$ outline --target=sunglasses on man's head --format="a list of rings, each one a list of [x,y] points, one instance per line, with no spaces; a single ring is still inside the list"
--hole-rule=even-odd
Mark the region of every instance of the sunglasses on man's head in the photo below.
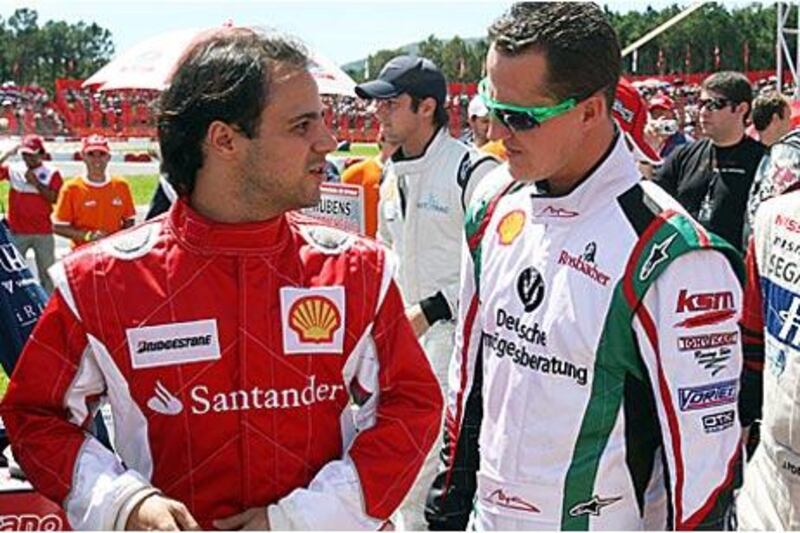
[[[707,108],[712,111],[718,111],[723,109],[728,106],[736,104],[732,100],[725,98],[720,97],[718,98],[710,98],[702,99],[698,100],[698,104],[700,109]]]
[[[479,84],[479,94],[484,104],[492,117],[509,129],[515,132],[528,131],[540,126],[544,122],[563,114],[574,108],[577,104],[577,99],[569,98],[560,103],[553,106],[533,106],[529,107],[510,104],[497,101],[490,96],[488,90],[488,79],[484,78]]]

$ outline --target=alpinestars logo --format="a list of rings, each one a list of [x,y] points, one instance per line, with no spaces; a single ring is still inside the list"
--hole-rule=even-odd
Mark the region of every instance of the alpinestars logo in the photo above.
[[[648,279],[658,265],[669,259],[668,249],[677,236],[679,234],[675,233],[652,247],[649,255],[643,265],[639,275],[639,280],[643,282]]]
[[[525,312],[531,312],[538,308],[544,298],[545,290],[545,284],[543,278],[537,269],[533,267],[528,267],[519,274],[517,281],[517,293],[524,307]]]
[[[602,509],[619,501],[623,498],[621,497],[616,497],[602,498],[596,495],[593,495],[592,499],[586,502],[578,503],[569,510],[569,516],[576,517],[584,515],[600,516]]]

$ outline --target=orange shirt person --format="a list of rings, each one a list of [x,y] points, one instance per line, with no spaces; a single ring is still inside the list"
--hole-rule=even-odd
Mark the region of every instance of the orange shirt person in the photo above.
[[[385,141],[381,131],[378,141],[380,152],[376,156],[352,165],[345,169],[341,177],[341,183],[361,185],[363,189],[365,226],[365,235],[372,238],[376,237],[378,222],[378,214],[379,192],[383,166],[397,148],[397,145]]]
[[[87,243],[133,225],[135,217],[135,209],[129,185],[125,179],[120,177],[108,177],[106,171],[111,155],[107,139],[101,136],[93,135],[83,139],[82,154],[87,170],[86,176],[75,178],[67,181],[61,189],[53,215],[53,229],[56,234],[71,239],[74,247]]]

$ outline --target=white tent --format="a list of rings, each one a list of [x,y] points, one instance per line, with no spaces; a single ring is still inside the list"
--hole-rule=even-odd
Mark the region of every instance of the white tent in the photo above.
[[[120,54],[83,83],[83,87],[96,87],[100,90],[139,89],[163,90],[167,87],[170,76],[178,61],[190,45],[220,28],[211,29],[188,29],[171,31],[145,40]],[[310,50],[311,66],[310,71],[316,80],[321,94],[334,94],[354,96],[355,82],[332,61]]]

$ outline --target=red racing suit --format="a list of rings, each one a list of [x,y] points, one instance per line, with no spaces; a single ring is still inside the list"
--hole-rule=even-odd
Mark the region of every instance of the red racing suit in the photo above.
[[[267,506],[272,529],[376,529],[402,503],[438,433],[442,409],[440,388],[404,314],[402,301],[385,254],[379,246],[289,213],[263,223],[223,224],[208,221],[180,200],[165,216],[81,249],[52,268],[57,288],[20,360],[2,410],[17,458],[37,490],[63,505],[75,529],[123,529],[134,505],[156,490],[183,503],[206,530],[214,521],[256,506]],[[104,399],[113,413],[115,456],[84,429]]]

